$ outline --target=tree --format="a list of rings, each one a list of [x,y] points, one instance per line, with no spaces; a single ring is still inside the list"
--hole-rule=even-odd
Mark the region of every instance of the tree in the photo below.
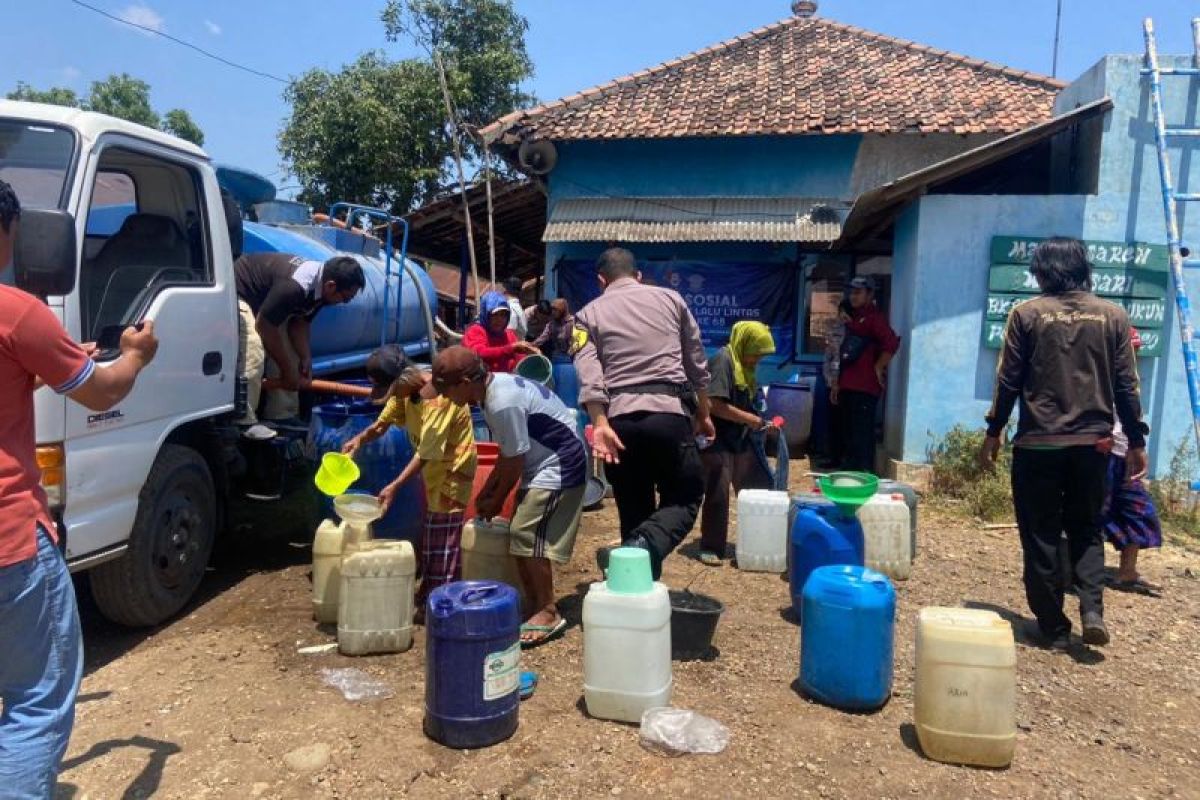
[[[160,128],[160,117],[151,107],[149,97],[150,87],[145,81],[131,77],[126,72],[119,75],[112,75],[103,81],[93,82],[87,104],[89,110],[109,115],[154,128]]]
[[[519,86],[533,71],[523,39],[528,23],[514,10],[511,0],[390,0],[382,14],[385,36],[391,41],[404,36],[418,43],[430,57],[390,60],[380,52],[370,52],[335,73],[314,69],[294,80],[284,92],[292,111],[279,136],[281,153],[303,188],[302,199],[318,207],[341,199],[379,206],[400,214],[437,194],[445,185],[452,147],[437,72],[431,57],[435,49],[445,64],[450,91],[461,120],[472,126],[481,126],[532,100]],[[480,155],[477,142],[464,142],[469,157]]]
[[[16,89],[7,94],[8,99],[75,107],[98,112],[162,130],[199,145],[203,144],[204,134],[187,112],[181,109],[171,109],[161,119],[150,104],[150,87],[146,82],[124,73],[111,75],[103,81],[92,82],[89,96],[81,97],[72,89],[61,87],[39,90],[24,82],[18,82]]]
[[[184,109],[172,109],[165,113],[162,123],[162,130],[200,146],[204,143],[204,133]]]
[[[81,100],[74,90],[63,87],[53,87],[47,90],[39,90],[34,88],[27,83],[19,81],[15,90],[7,94],[7,99],[72,107],[81,107]]]

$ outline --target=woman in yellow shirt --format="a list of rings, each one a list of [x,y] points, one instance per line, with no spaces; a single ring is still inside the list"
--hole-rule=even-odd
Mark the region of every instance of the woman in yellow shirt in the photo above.
[[[429,376],[409,361],[398,346],[385,346],[371,356],[367,371],[377,388],[384,388],[385,407],[375,423],[344,445],[343,452],[352,456],[360,447],[383,436],[392,425],[405,427],[414,449],[414,456],[394,481],[381,491],[379,498],[385,512],[402,486],[420,473],[424,481],[427,504],[426,523],[419,549],[422,567],[422,580],[417,595],[418,621],[422,620],[425,601],[434,588],[461,578],[461,536],[477,463],[472,421],[468,408],[436,393],[429,381]]]

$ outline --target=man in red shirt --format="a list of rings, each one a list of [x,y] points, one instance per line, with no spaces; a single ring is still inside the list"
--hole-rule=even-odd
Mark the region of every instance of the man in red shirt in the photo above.
[[[850,319],[845,323],[846,335],[842,345],[840,373],[836,384],[831,391],[832,402],[836,405],[844,454],[843,468],[856,471],[875,472],[875,426],[876,406],[885,386],[887,366],[899,348],[900,340],[875,304],[875,283],[870,277],[862,276],[851,280],[849,298],[852,311]]]
[[[97,367],[84,349],[70,339],[53,312],[37,298],[11,286],[0,286],[0,654],[0,696],[4,709],[0,721],[0,793],[6,797],[47,798],[53,794],[59,762],[67,747],[74,716],[74,704],[82,673],[82,642],[74,593],[36,463],[33,391],[42,384],[95,411],[112,408],[129,393],[139,372],[152,360],[158,345],[149,321],[142,330],[126,329],[121,340],[121,357],[108,368]],[[10,265],[21,209],[12,188],[0,179],[0,271]]]

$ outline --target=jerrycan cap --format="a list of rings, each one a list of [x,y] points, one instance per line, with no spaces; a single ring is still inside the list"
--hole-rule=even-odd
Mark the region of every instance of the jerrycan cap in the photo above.
[[[633,547],[618,547],[610,552],[606,578],[607,587],[611,592],[619,594],[644,594],[653,590],[653,584],[649,555],[645,549]]]

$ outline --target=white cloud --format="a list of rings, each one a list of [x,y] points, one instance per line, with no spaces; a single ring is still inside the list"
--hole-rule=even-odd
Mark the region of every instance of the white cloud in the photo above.
[[[208,29],[209,33],[215,36],[219,36],[222,34],[222,30],[221,26],[214,22],[206,19],[204,22],[205,27]]]
[[[60,69],[60,75],[62,80],[67,83],[73,83],[81,77],[81,71],[76,67],[68,65]]]
[[[165,31],[165,19],[149,6],[133,4],[116,13],[118,17],[125,21],[159,33]]]

